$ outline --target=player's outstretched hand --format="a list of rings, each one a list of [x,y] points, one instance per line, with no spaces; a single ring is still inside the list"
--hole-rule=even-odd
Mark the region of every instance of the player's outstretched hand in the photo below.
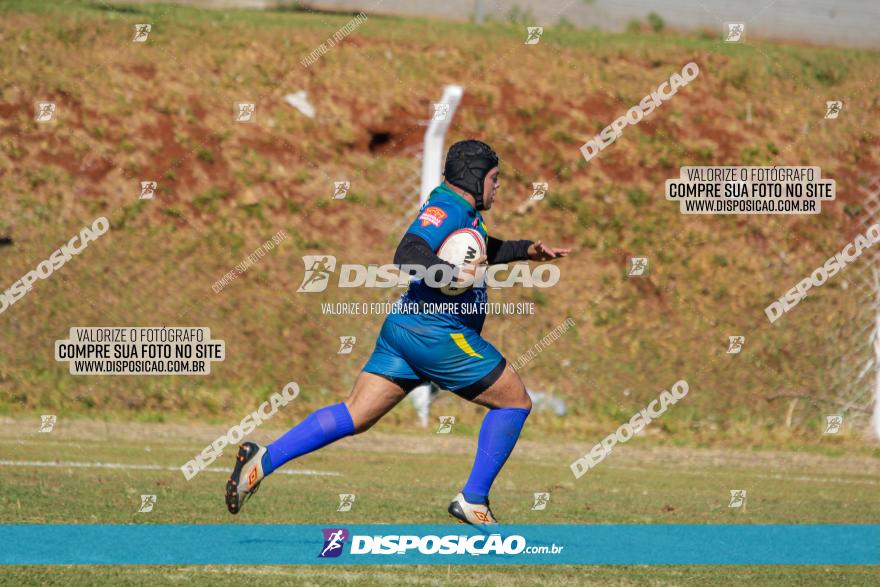
[[[537,261],[544,261],[557,258],[565,257],[571,252],[571,248],[555,248],[544,245],[542,241],[538,240],[528,247],[528,256],[530,260]]]

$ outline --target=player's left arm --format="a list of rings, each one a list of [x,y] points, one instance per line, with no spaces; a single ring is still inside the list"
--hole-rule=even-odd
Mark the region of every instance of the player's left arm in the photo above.
[[[542,261],[567,256],[572,249],[548,247],[542,241],[520,240],[510,240],[506,241],[489,236],[487,240],[487,256],[489,264],[495,264],[506,263],[511,261],[526,260]]]

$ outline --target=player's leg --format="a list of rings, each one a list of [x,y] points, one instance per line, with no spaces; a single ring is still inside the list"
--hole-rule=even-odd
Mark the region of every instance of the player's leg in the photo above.
[[[495,382],[484,391],[475,396],[471,401],[491,409],[519,408],[530,411],[532,406],[531,399],[522,380],[512,367],[507,366]]]
[[[341,438],[367,430],[404,398],[421,380],[395,350],[384,325],[372,355],[357,379],[348,398],[343,402],[324,407],[312,413],[276,441],[265,447],[252,442],[245,442],[240,446],[234,470],[227,483],[226,490],[226,500],[229,511],[234,514],[240,510],[241,506],[258,488],[264,477],[291,460],[319,449]]]
[[[267,447],[267,452],[263,460],[264,475],[267,475],[287,462],[325,446],[343,437],[363,432],[368,429],[406,396],[404,390],[394,382],[373,373],[361,372],[358,376],[348,398],[343,402],[324,407],[312,413],[300,423]]]
[[[370,428],[395,406],[406,397],[406,394],[422,381],[415,379],[411,381],[398,378],[381,376],[370,372],[362,371],[359,376],[354,388],[348,398],[344,402],[351,416],[354,428],[354,435],[364,432]]]
[[[496,523],[488,504],[489,489],[511,453],[531,408],[531,401],[520,378],[496,349],[472,329],[463,328],[454,330],[442,329],[420,332],[406,348],[405,357],[410,364],[417,366],[418,371],[438,384],[464,398],[489,408],[483,422],[479,436],[477,453],[471,474],[465,487],[449,506],[449,513],[462,521],[475,524]]]
[[[515,371],[509,367],[504,369],[499,378],[487,389],[474,397],[471,401],[489,408],[484,418],[479,435],[476,455],[470,475],[461,493],[465,501],[471,504],[488,504],[488,497],[491,486],[513,450],[531,408],[531,402],[523,382]]]
[[[241,506],[258,488],[263,479],[279,467],[292,460],[328,445],[344,437],[362,432],[368,429],[405,397],[406,393],[397,383],[372,373],[361,372],[358,377],[349,396],[345,401],[318,409],[274,442],[265,447],[253,442],[245,442],[239,448],[235,466],[226,486],[226,500],[229,511],[234,514],[240,510]]]

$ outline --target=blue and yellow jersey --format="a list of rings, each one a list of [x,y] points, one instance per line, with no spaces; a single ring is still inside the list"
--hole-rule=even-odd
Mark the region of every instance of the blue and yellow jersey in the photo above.
[[[486,286],[473,288],[457,296],[447,296],[435,288],[431,288],[420,279],[412,282],[400,302],[406,306],[422,303],[434,304],[455,303],[457,312],[434,314],[392,313],[388,319],[403,327],[414,328],[428,326],[459,328],[465,326],[480,332],[485,319]],[[454,231],[465,228],[474,229],[487,241],[488,237],[487,228],[480,213],[465,200],[443,183],[432,191],[428,199],[419,211],[417,217],[407,230],[407,234],[419,236],[427,242],[435,254],[445,239]]]

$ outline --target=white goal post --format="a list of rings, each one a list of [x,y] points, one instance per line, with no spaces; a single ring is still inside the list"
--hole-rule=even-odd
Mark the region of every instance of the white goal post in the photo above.
[[[463,95],[463,87],[456,85],[446,85],[439,104],[447,105],[448,109],[434,113],[425,132],[422,162],[420,197],[420,205],[428,199],[430,192],[440,184],[444,159],[444,150],[446,134]]]
[[[463,95],[463,87],[456,85],[446,85],[439,103],[446,106],[439,108],[435,108],[424,136],[421,177],[420,196],[420,204],[424,203],[428,198],[432,190],[436,188],[441,182],[446,134]],[[425,384],[416,388],[409,394],[418,415],[420,423],[423,427],[428,426],[430,405],[440,390],[435,384]]]

